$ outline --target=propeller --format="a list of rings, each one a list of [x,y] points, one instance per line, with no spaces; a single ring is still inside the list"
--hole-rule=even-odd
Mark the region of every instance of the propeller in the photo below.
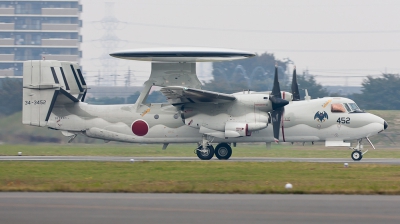
[[[273,88],[269,98],[272,104],[273,111],[271,112],[273,128],[275,142],[279,142],[279,139],[281,120],[284,110],[284,106],[288,104],[289,102],[281,97],[281,92],[278,79],[278,69],[276,64],[275,69],[275,75],[274,79]]]
[[[184,111],[185,107],[184,109],[184,104],[183,104],[180,109],[180,115],[183,123],[185,124],[185,120]]]
[[[300,101],[300,96],[298,87],[296,71],[296,67],[294,67],[292,82],[291,89],[293,98],[292,101]]]

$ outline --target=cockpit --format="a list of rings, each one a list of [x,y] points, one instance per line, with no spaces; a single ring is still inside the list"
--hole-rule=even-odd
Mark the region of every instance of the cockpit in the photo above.
[[[346,112],[353,113],[364,113],[364,111],[359,108],[356,103],[352,102],[354,103],[335,103],[331,104],[331,112],[338,113],[342,113]]]

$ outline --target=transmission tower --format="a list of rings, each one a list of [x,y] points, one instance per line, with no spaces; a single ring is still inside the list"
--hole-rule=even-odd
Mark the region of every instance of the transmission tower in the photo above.
[[[125,82],[125,86],[128,87],[131,85],[131,72],[130,68],[128,68],[128,72],[126,76],[124,77],[126,78]]]
[[[104,79],[101,77],[101,73],[99,69],[98,74],[99,75],[95,76],[97,78],[96,83],[97,81],[97,86],[100,86],[101,79]]]
[[[122,40],[114,33],[120,26],[123,22],[119,21],[114,15],[114,11],[113,10],[114,6],[114,2],[105,2],[105,16],[99,21],[93,21],[101,25],[101,30],[104,30],[104,34],[97,40],[100,44],[103,49],[103,53],[99,58],[102,68],[102,72],[104,81],[103,83],[108,83],[114,81],[114,86],[117,85],[117,68],[119,60],[112,58],[109,54],[114,51],[120,44]]]

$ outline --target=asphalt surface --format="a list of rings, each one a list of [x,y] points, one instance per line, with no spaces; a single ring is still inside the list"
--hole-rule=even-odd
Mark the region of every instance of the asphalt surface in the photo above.
[[[97,156],[0,156],[0,161],[88,161],[129,162],[133,159],[133,161],[201,161],[196,157],[119,157]],[[364,158],[360,161],[354,161],[350,158],[283,158],[261,157],[232,157],[225,162],[231,161],[252,162],[283,162],[287,161],[298,162],[311,162],[334,163],[360,163],[383,164],[395,164],[400,165],[400,159],[396,159],[368,158]],[[214,158],[210,161],[219,161],[218,159]]]
[[[0,223],[24,223],[37,224],[56,223],[60,224],[67,223],[105,224],[132,223],[161,223],[165,224],[188,223],[219,223],[224,224],[247,223],[361,223],[365,224],[388,223],[400,223],[400,196],[377,196],[333,195],[241,195],[207,194],[141,194],[119,193],[0,193]]]

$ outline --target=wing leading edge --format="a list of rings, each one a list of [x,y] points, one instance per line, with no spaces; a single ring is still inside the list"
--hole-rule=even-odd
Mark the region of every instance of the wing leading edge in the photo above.
[[[160,90],[170,103],[174,105],[178,105],[188,103],[224,103],[236,100],[235,96],[228,94],[221,93],[204,90],[184,87],[178,86],[171,86],[169,87],[165,87]]]

